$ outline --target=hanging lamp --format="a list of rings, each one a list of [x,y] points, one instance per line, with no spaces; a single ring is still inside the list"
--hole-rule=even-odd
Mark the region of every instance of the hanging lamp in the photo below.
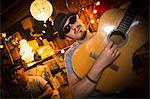
[[[53,8],[50,2],[46,0],[36,0],[32,2],[30,8],[30,12],[33,17],[34,18],[39,21],[44,21],[46,24],[46,22],[51,15],[52,15],[53,9]]]

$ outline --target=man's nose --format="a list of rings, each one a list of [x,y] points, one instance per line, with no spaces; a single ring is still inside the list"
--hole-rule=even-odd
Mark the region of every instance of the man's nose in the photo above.
[[[76,25],[74,24],[72,24],[70,25],[72,30],[76,30]]]

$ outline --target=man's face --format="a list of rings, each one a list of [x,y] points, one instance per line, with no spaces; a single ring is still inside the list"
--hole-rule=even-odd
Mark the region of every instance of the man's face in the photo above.
[[[66,37],[73,38],[71,39],[81,40],[85,37],[86,33],[86,27],[84,23],[83,24],[82,20],[76,17],[74,17],[70,16],[65,23],[63,29],[64,32],[67,27],[68,31],[65,33]],[[74,20],[74,22],[71,21]],[[75,18],[77,19],[72,19]]]

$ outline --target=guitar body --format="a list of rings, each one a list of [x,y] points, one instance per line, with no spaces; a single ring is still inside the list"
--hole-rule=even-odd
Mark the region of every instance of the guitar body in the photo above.
[[[132,62],[133,55],[136,51],[138,49],[148,41],[148,31],[145,30],[147,30],[145,24],[143,20],[137,17],[136,16],[136,21],[133,22],[129,28],[126,35],[127,35],[126,42],[123,46],[120,47],[120,56],[109,66],[104,70],[96,86],[96,89],[106,94],[118,93],[129,86],[133,79],[133,75]],[[81,78],[85,77],[85,76],[88,72],[95,62],[95,59],[91,57],[91,53],[94,53],[97,57],[108,42],[108,37],[113,30],[115,30],[121,21],[124,15],[125,11],[125,10],[116,9],[112,9],[107,11],[100,17],[100,20],[98,24],[98,27],[96,35],[92,38],[81,45],[80,46],[74,53],[73,55],[73,59],[72,63],[73,65],[73,69],[77,76]]]

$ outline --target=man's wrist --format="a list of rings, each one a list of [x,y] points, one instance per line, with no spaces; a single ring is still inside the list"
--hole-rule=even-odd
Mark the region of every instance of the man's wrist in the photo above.
[[[86,78],[90,81],[96,84],[97,84],[98,81],[96,80],[94,80],[87,75],[89,74],[86,74]]]

